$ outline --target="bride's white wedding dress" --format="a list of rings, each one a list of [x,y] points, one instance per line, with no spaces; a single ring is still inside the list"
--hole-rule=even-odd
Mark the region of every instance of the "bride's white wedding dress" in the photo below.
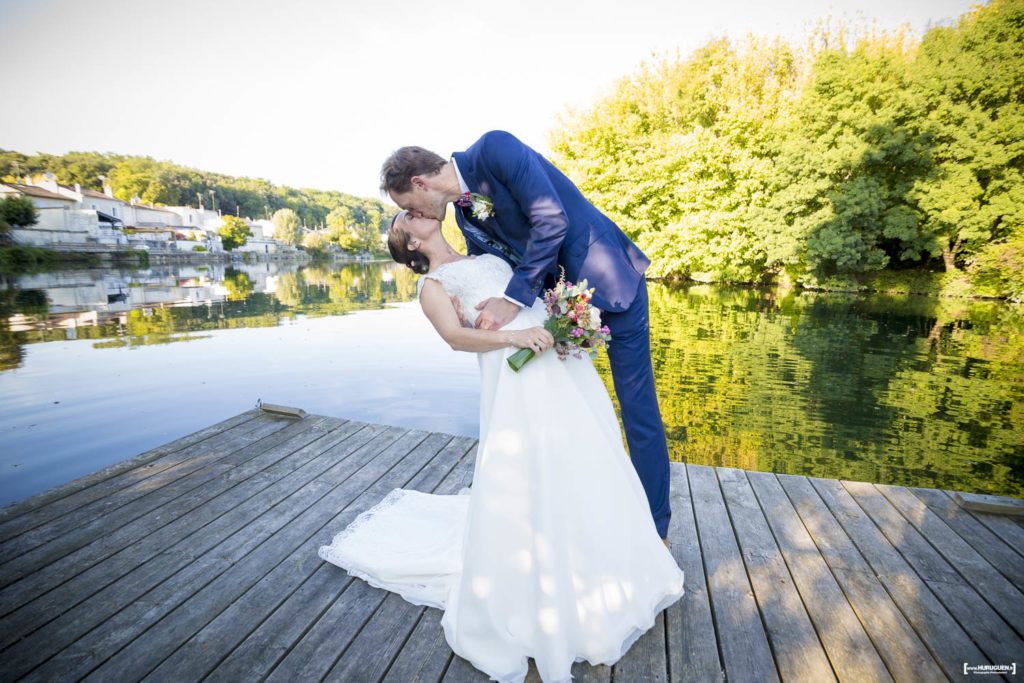
[[[479,353],[482,381],[479,443],[471,492],[467,495],[432,495],[398,488],[318,551],[321,557],[373,585],[393,591],[412,603],[442,608],[444,634],[453,651],[498,681],[522,681],[527,673],[527,657],[533,657],[544,682],[568,681],[574,660],[611,664],[619,659],[664,609],[683,594],[683,574],[657,534],[642,486],[624,450],[618,421],[604,384],[588,358],[559,360],[553,350],[534,358],[517,374],[505,362],[515,348]],[[445,264],[424,277],[438,280],[449,295],[457,295],[468,313],[488,297],[501,295],[511,276],[510,266],[496,257],[484,255]],[[523,309],[506,329],[520,329],[543,323],[546,313],[539,299],[531,309]]]

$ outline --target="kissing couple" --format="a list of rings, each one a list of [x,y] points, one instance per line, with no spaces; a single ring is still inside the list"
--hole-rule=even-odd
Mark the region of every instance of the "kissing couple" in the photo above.
[[[420,306],[439,334],[453,349],[477,353],[481,372],[480,434],[471,490],[459,495],[435,495],[397,488],[318,551],[322,558],[377,587],[396,592],[410,602],[445,610],[441,622],[446,640],[454,652],[497,681],[523,682],[532,657],[543,682],[569,681],[573,661],[613,665],[654,622],[657,614],[683,595],[683,575],[666,546],[669,521],[669,462],[651,367],[645,255],[552,164],[508,132],[493,131],[448,159],[419,147],[402,147],[385,160],[381,173],[382,188],[402,210],[392,222],[387,241],[393,258],[421,275],[418,285]],[[543,324],[547,310],[538,298],[562,271],[573,284],[585,279],[593,290],[592,301],[610,331],[609,360],[629,448],[627,456],[611,398],[590,359],[545,353],[555,341]],[[440,227],[451,203],[469,254],[460,254],[444,239]],[[516,373],[505,360],[521,347],[540,354]],[[471,326],[463,326],[461,315],[470,315]]]

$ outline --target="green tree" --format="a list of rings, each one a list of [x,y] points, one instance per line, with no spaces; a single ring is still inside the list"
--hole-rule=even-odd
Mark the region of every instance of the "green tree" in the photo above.
[[[750,211],[764,202],[770,173],[775,118],[785,115],[805,78],[806,66],[797,51],[783,40],[750,39],[735,46],[725,39],[711,41],[686,58],[678,56],[643,65],[589,111],[566,113],[551,140],[556,162],[574,179],[588,198],[605,211],[652,257],[652,275],[686,275],[716,280],[752,280],[760,274],[764,259],[763,248],[751,228]]]
[[[0,180],[7,182],[15,182],[19,180],[28,173],[34,172],[35,169],[31,168],[28,156],[14,151],[4,150],[0,150]]]
[[[299,245],[302,239],[303,233],[299,217],[293,209],[283,208],[274,213],[272,220],[275,227],[275,238],[287,244],[295,246]]]
[[[37,223],[39,216],[39,212],[32,200],[26,196],[18,194],[10,194],[0,201],[0,223],[15,227],[28,227]]]
[[[239,271],[232,268],[225,269],[224,284],[228,292],[228,299],[233,301],[244,300],[254,291],[254,284],[250,276],[243,271]]]
[[[863,39],[851,53],[842,46],[820,53],[815,64],[813,85],[804,91],[781,140],[770,191],[771,199],[757,215],[756,225],[766,249],[767,266],[785,268],[804,284],[848,283],[855,274],[885,268],[893,258],[917,261],[932,245],[919,229],[919,215],[909,194],[916,180],[930,167],[928,136],[918,125],[920,108],[911,92],[907,65],[912,55],[904,35],[900,34]]]
[[[304,235],[302,242],[302,247],[310,251],[324,253],[327,249],[327,241],[321,232],[311,232]]]
[[[931,150],[936,162],[932,172],[918,181],[913,192],[923,216],[923,230],[933,239],[948,271],[956,269],[958,263],[993,239],[998,240],[1012,236],[1024,237],[1024,36],[1024,0],[995,0],[966,14],[955,27],[937,27],[925,34],[915,66],[915,90],[926,105],[921,113],[933,137]]]
[[[336,228],[351,228],[355,223],[355,217],[351,208],[347,206],[338,206],[329,213],[326,218],[326,227],[333,229]]]
[[[356,252],[360,249],[361,243],[356,233],[352,229],[339,226],[335,226],[329,234],[329,240],[343,250],[349,252]]]
[[[252,236],[251,231],[242,219],[232,216],[224,216],[222,219],[224,224],[217,232],[221,236],[224,248],[230,251],[245,244],[248,237]]]

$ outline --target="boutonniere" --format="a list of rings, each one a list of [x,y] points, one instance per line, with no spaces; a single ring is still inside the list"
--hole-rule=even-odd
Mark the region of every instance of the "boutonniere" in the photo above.
[[[482,220],[487,220],[495,215],[493,203],[491,199],[478,193],[472,192],[462,193],[457,203],[460,206],[469,207],[473,217]]]

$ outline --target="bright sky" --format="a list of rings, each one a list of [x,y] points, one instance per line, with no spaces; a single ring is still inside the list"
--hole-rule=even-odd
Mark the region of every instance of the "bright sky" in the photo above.
[[[487,129],[506,129],[541,151],[548,151],[547,132],[567,105],[583,107],[653,54],[679,50],[685,55],[714,36],[742,37],[748,33],[798,35],[804,25],[824,15],[875,20],[885,29],[907,22],[919,33],[932,24],[949,23],[972,6],[968,0],[709,0],[510,0],[505,2],[444,0],[177,0],[0,0],[0,148],[26,152],[106,151],[149,156],[209,171],[265,178],[276,184],[335,190],[376,198],[379,164],[395,148],[414,143],[444,154],[465,148]]]

